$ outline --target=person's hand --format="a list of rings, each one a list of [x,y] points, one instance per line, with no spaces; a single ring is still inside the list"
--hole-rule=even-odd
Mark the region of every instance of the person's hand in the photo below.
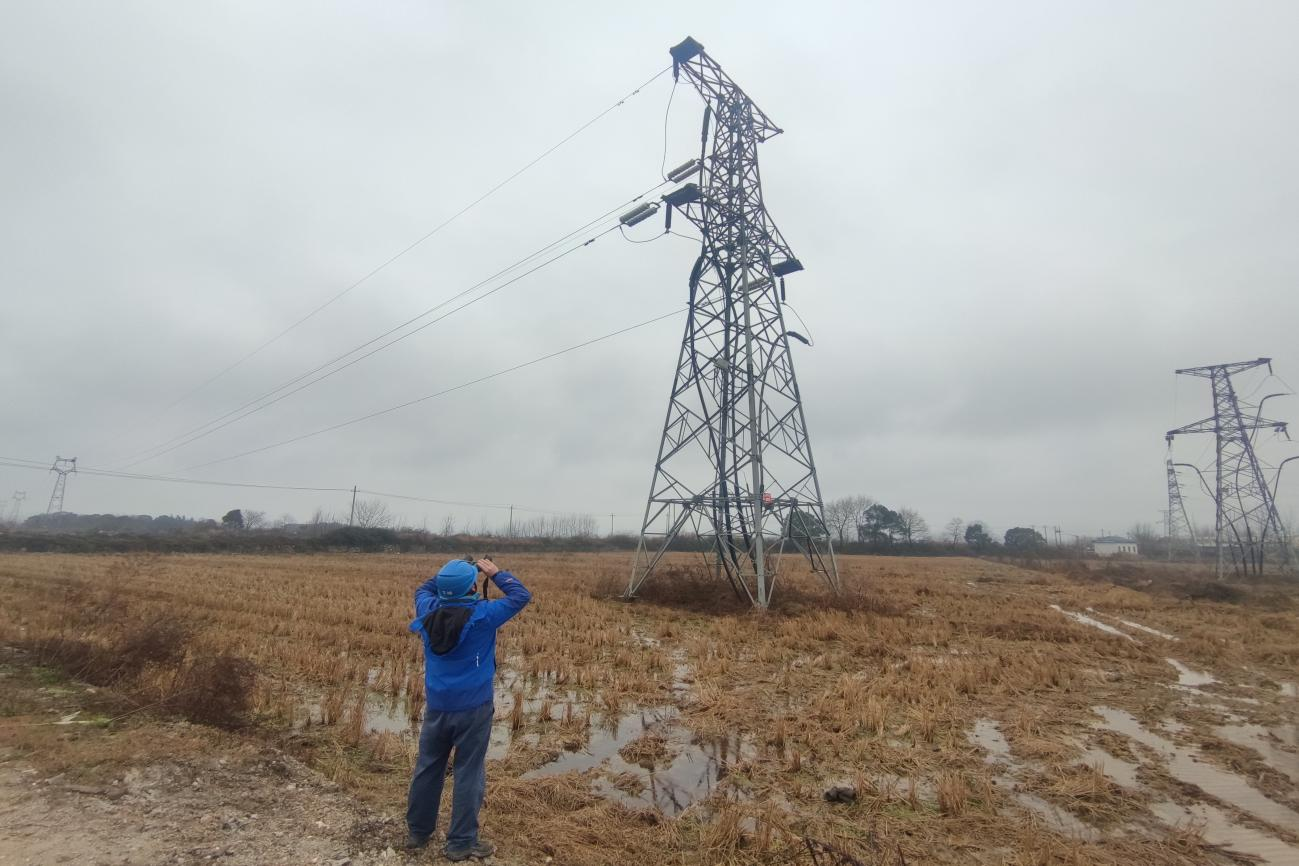
[[[494,577],[500,570],[494,563],[487,559],[480,559],[475,563],[477,568],[489,578]]]

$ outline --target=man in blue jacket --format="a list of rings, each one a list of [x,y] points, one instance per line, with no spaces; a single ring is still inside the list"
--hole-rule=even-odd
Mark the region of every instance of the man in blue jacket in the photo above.
[[[475,563],[454,559],[415,591],[415,618],[409,629],[420,636],[424,644],[426,708],[419,744],[419,754],[409,793],[407,818],[409,833],[407,848],[423,848],[434,833],[448,758],[454,750],[454,780],[451,816],[444,854],[453,861],[490,857],[495,847],[478,837],[478,817],[486,787],[485,761],[494,710],[493,689],[497,629],[523,609],[531,599],[531,593],[512,575],[485,559]],[[480,570],[503,592],[503,598],[487,601],[475,592],[475,578]]]

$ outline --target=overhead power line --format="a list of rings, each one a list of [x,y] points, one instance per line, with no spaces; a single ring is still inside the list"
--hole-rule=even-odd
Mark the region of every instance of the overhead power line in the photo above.
[[[273,336],[213,375],[191,388],[162,409],[155,418],[159,417],[249,360],[360,286],[451,224],[618,108],[668,71],[669,66],[662,69],[604,109],[463,207],[315,308]]]
[[[380,334],[252,399],[216,418],[126,458],[121,468],[130,468],[176,450],[233,424],[315,384],[425,329],[579,250],[621,225],[617,224],[547,260],[536,265],[442,315],[344,363],[339,363],[362,351],[533,260],[596,225],[663,186],[665,182],[660,182],[605,212],[517,261]],[[292,387],[336,364],[340,365],[297,387]]]
[[[227,481],[171,476],[118,472],[110,470],[79,467],[78,473],[100,477],[153,482],[300,492],[312,492],[349,494],[354,492],[384,498],[470,508],[519,511],[559,516],[583,512],[533,508],[528,506],[448,500],[364,489],[348,487],[289,485],[260,482]],[[20,458],[0,457],[0,466],[15,468],[48,471],[48,466]],[[597,509],[595,513],[604,513]]]
[[[538,357],[448,388],[390,407],[270,444],[225,457],[185,467],[187,471],[204,468],[282,447],[398,411],[423,402],[443,396],[543,362],[594,344],[611,339],[683,313],[686,308],[679,309]]]

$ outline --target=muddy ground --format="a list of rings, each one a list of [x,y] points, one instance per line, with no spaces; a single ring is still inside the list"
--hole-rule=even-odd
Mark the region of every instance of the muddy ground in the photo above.
[[[1287,584],[1218,587],[1194,569],[1160,565],[1007,564],[969,559],[844,558],[845,597],[831,602],[816,583],[792,573],[776,610],[762,616],[729,606],[686,560],[675,562],[657,589],[630,606],[605,596],[625,570],[620,556],[520,556],[509,564],[536,590],[537,602],[501,633],[501,667],[484,829],[502,847],[496,863],[1101,864],[1299,864],[1299,594]],[[0,558],[0,590],[13,602],[0,616],[0,636],[8,646],[0,681],[0,863],[434,863],[436,853],[401,853],[403,799],[420,703],[419,654],[404,631],[410,590],[436,563],[413,557],[113,557],[15,556]],[[220,650],[253,660],[260,671],[244,727],[233,731],[185,722],[166,690],[185,676],[158,663],[110,688],[92,687],[40,661],[40,637],[66,636],[69,596],[121,620],[121,630],[164,614],[190,623],[186,661]]]

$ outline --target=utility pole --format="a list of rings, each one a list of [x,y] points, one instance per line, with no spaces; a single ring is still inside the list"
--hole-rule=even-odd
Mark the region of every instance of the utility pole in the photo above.
[[[613,514],[609,514],[610,522],[610,538],[615,534],[614,527],[614,521],[615,515]]]
[[[512,538],[514,537],[514,506],[512,503],[509,507],[509,513],[507,537]]]
[[[1214,433],[1216,444],[1215,483],[1212,493],[1216,508],[1215,522],[1216,570],[1218,579],[1225,577],[1227,556],[1231,557],[1234,570],[1239,576],[1261,576],[1264,570],[1267,549],[1276,549],[1283,565],[1289,565],[1291,553],[1275,504],[1274,491],[1263,474],[1263,468],[1253,446],[1254,433],[1260,429],[1271,429],[1287,435],[1287,423],[1261,418],[1262,404],[1270,395],[1255,405],[1238,396],[1231,377],[1265,365],[1271,375],[1271,358],[1259,358],[1255,360],[1180,369],[1175,374],[1209,379],[1215,412],[1208,418],[1168,431],[1165,440],[1171,445],[1174,436],[1195,433]]]
[[[787,546],[798,550],[834,592],[839,590],[839,579],[790,347],[790,337],[807,344],[806,337],[786,329],[783,314],[785,277],[803,269],[765,209],[758,168],[757,145],[782,132],[691,37],[671,49],[675,77],[684,76],[705,101],[700,156],[671,171],[667,177],[680,186],[662,197],[669,229],[675,211],[701,231],[701,248],[688,281],[689,312],[626,596],[633,598],[680,534],[689,533],[710,541],[709,559],[738,595],[761,609],[769,606]],[[639,223],[660,210],[656,203],[642,205],[620,218],[625,226]]]
[[[349,516],[349,527],[353,526],[355,517],[357,490],[357,486],[354,484],[351,501],[351,508]]]
[[[61,513],[64,509],[64,498],[66,486],[67,476],[76,472],[76,457],[68,459],[56,455],[56,459],[50,471],[58,474],[55,483],[47,509],[47,514]]]

